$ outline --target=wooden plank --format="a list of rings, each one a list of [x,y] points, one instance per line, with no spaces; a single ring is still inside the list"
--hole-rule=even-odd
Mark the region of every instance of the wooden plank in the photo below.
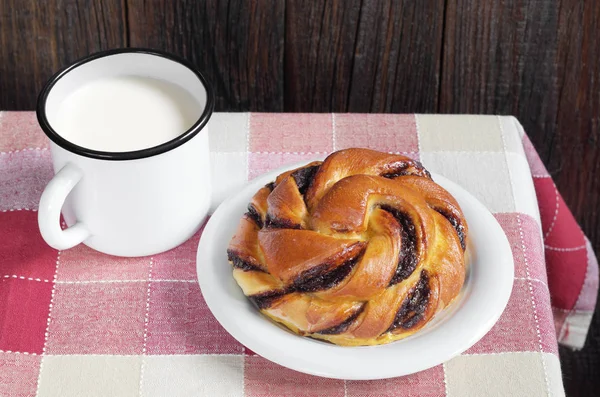
[[[547,156],[550,151],[550,143],[556,133],[555,123],[557,106],[556,71],[556,51],[558,11],[554,0],[543,0],[532,2],[524,0],[492,0],[488,1],[448,0],[446,12],[439,111],[443,113],[464,113],[511,114],[518,117],[543,157]]]
[[[577,0],[562,0],[559,11],[558,81],[558,91],[557,136],[553,145],[553,150],[547,159],[558,187],[591,241],[596,253],[600,256],[600,162],[600,2],[581,2]],[[560,353],[566,391],[568,396],[596,396],[600,386],[600,309],[600,300],[587,339],[586,347],[578,352],[562,347]]]
[[[126,45],[126,36],[125,13],[122,0],[90,1],[64,0],[1,0],[0,5],[0,110],[21,110],[34,109],[38,93],[47,80],[54,72],[81,57],[97,51]]]
[[[309,0],[286,0],[285,59],[285,111],[324,112],[330,111],[345,112],[348,108],[348,100],[358,23],[361,5],[361,0],[344,1],[340,0],[317,2]]]
[[[391,1],[373,2],[356,0],[345,2],[338,0],[315,2],[304,0],[286,0],[285,80],[286,111],[339,112],[390,112],[435,111],[437,104],[439,58],[441,46],[444,1],[434,0],[421,3],[409,1]]]
[[[356,112],[436,112],[439,86],[440,57],[442,46],[444,0],[412,1],[411,0],[378,2],[364,1],[361,9],[351,82],[348,111]]]
[[[190,1],[128,0],[130,40],[132,46],[152,47],[175,53],[188,59],[204,72],[215,88],[217,111],[279,111],[283,110],[283,68],[284,0],[267,1],[220,0]]]

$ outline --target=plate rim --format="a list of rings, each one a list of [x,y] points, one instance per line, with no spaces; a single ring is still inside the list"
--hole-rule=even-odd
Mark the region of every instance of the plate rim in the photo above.
[[[231,209],[232,205],[242,197],[249,196],[246,203],[260,186],[272,181],[281,173],[307,164],[309,160],[286,165],[261,175],[248,182],[236,193],[230,196],[220,204],[206,224],[199,242],[196,257],[196,274],[201,291],[207,306],[219,323],[233,338],[259,355],[275,363],[300,372],[323,377],[350,380],[368,380],[383,379],[407,375],[425,370],[445,362],[467,350],[484,337],[498,320],[506,308],[511,294],[514,282],[514,258],[506,235],[498,222],[490,211],[476,198],[469,192],[456,183],[437,173],[431,173],[434,180],[446,189],[460,192],[461,200],[468,199],[478,212],[484,211],[488,219],[499,238],[497,246],[504,246],[501,250],[505,256],[501,262],[510,262],[512,266],[504,266],[503,273],[504,283],[496,294],[496,309],[493,315],[487,315],[486,321],[481,323],[472,337],[458,346],[435,359],[424,360],[427,364],[415,365],[412,369],[379,371],[356,371],[350,370],[336,371],[334,366],[324,369],[322,364],[314,366],[314,360],[302,360],[297,357],[299,362],[290,362],[288,354],[279,352],[270,346],[254,342],[261,337],[253,337],[238,326],[232,323],[214,301],[214,290],[201,270],[206,262],[211,262],[209,255],[203,255],[204,251],[210,253],[214,251],[211,245],[214,234],[218,232],[219,225],[217,221],[221,216],[225,216],[236,208]],[[375,356],[383,350],[394,350],[393,346],[402,342],[409,343],[429,332],[423,329],[406,339],[384,345],[361,347],[344,347],[333,345],[324,345],[316,350],[342,349],[345,351],[372,350]],[[273,328],[292,335],[296,340],[295,345],[302,345],[306,342],[323,344],[323,342],[313,341],[282,330],[252,307],[253,311]],[[444,328],[444,322],[448,322],[462,307],[452,309],[458,302],[453,302],[446,310],[454,311],[433,328]],[[460,305],[470,298],[473,281],[470,281],[460,292],[466,296],[461,299]],[[472,278],[472,271],[480,273],[470,265],[468,278]],[[249,301],[244,297],[247,305],[250,305]],[[474,258],[471,263],[477,263]],[[322,357],[317,358],[322,361]]]

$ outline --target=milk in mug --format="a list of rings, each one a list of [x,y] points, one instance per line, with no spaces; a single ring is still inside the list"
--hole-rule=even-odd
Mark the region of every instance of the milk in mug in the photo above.
[[[54,128],[63,138],[81,147],[106,152],[126,152],[144,149],[160,145],[177,137],[189,129],[201,116],[202,107],[190,93],[178,85],[159,79],[141,76],[115,76],[96,79],[84,84],[68,95],[59,106],[53,121]]]

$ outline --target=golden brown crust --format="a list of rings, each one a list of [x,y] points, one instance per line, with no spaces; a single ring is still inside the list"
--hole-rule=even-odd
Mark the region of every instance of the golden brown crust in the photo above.
[[[465,275],[464,249],[468,232],[467,224],[456,200],[432,180],[428,172],[417,162],[409,158],[365,149],[350,149],[333,153],[323,162],[315,162],[280,175],[273,183],[259,190],[250,203],[249,211],[242,219],[228,249],[229,258],[234,267],[234,277],[245,293],[264,314],[295,332],[341,345],[369,345],[386,343],[406,337],[421,328],[438,312],[448,305],[461,291]]]
[[[293,283],[307,271],[323,265],[327,266],[326,271],[330,271],[341,265],[346,261],[357,256],[366,243],[351,239],[341,239],[323,235],[309,230],[283,229],[263,229],[258,234],[259,246],[264,255],[267,271],[287,285]]]

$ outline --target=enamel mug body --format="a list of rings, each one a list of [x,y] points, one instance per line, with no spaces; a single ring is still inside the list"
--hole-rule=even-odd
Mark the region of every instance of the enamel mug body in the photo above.
[[[41,234],[48,244],[57,249],[64,250],[81,243],[106,254],[129,257],[151,255],[174,248],[188,239],[200,228],[208,213],[211,197],[208,130],[206,125],[212,113],[214,100],[211,88],[202,75],[187,62],[171,55],[146,49],[121,49],[95,54],[70,66],[53,77],[40,94],[37,113],[41,127],[51,140],[51,150],[55,175],[45,189],[40,200],[38,218]],[[124,74],[142,75],[160,79],[176,84],[188,90],[203,108],[198,119],[192,127],[173,140],[151,148],[126,152],[104,152],[78,146],[64,139],[53,127],[53,117],[61,100],[78,86],[96,78]],[[61,212],[66,224],[61,226]]]

